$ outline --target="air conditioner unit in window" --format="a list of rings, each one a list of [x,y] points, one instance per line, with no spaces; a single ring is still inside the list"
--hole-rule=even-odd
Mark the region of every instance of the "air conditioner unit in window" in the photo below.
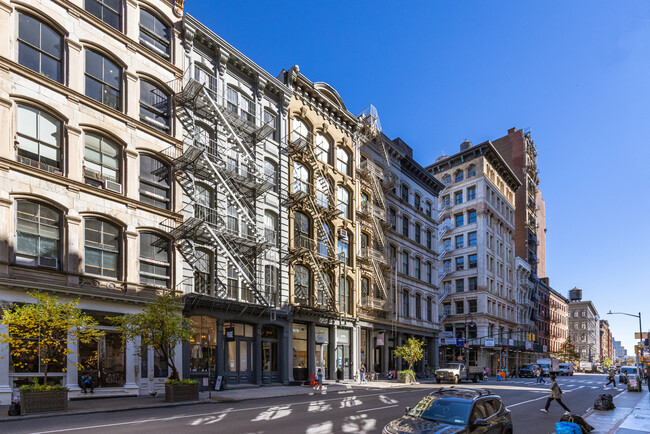
[[[57,258],[39,257],[39,265],[41,266],[53,268],[57,268],[58,266],[58,260]]]
[[[341,241],[345,241],[347,242],[349,240],[348,235],[348,233],[346,229],[339,229],[339,237]]]
[[[108,190],[116,192],[121,194],[122,192],[122,185],[119,183],[112,181],[108,180],[104,180],[103,183],[103,187]]]

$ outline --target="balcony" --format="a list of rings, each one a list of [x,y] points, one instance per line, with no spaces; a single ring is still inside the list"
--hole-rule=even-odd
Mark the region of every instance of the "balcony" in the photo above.
[[[392,310],[393,303],[389,300],[383,299],[377,297],[367,296],[362,296],[360,305],[365,308],[384,311],[388,311]]]
[[[375,260],[381,263],[386,264],[386,257],[385,252],[375,249],[367,247],[361,247],[359,251],[358,257],[363,260]]]

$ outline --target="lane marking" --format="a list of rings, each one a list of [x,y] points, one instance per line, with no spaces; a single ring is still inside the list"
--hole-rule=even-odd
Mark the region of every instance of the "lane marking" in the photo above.
[[[509,408],[536,401],[549,398],[546,395],[544,396],[517,403],[509,405],[506,405],[507,408]]]
[[[398,405],[399,404],[396,404],[392,405],[380,407],[364,410],[359,410],[355,412],[357,413],[363,413],[371,411],[384,409],[389,408],[397,407]]]

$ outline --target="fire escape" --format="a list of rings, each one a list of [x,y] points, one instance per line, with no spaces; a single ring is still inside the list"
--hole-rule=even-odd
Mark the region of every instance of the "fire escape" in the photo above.
[[[454,228],[450,215],[452,206],[451,200],[449,196],[443,196],[448,187],[452,184],[450,180],[445,184],[445,188],[438,195],[445,198],[439,201],[438,220],[439,223],[437,236],[440,249],[437,259],[440,264],[437,283],[439,288],[445,277],[452,273],[452,269],[450,265],[445,265],[444,260],[445,256],[453,250],[453,248],[450,240],[445,240],[445,236]],[[438,304],[441,304],[446,297],[451,294],[451,287],[447,285],[443,285],[438,296]],[[442,314],[440,321],[449,314],[447,313],[443,316]]]
[[[255,153],[256,144],[274,130],[267,125],[260,126],[255,123],[255,115],[244,110],[217,92],[217,79],[214,75],[203,76],[199,82],[188,68],[183,78],[173,82],[175,114],[182,123],[185,133],[183,150],[172,147],[166,153],[172,162],[172,170],[185,194],[182,224],[170,218],[162,223],[163,228],[170,233],[184,258],[193,270],[193,276],[180,283],[183,293],[194,293],[222,299],[253,303],[268,307],[276,304],[277,291],[263,288],[257,260],[264,252],[276,245],[276,234],[260,227],[256,220],[255,202],[273,186],[273,180],[267,177],[257,163]],[[215,139],[200,134],[195,122],[197,117],[215,124]],[[204,251],[214,252],[214,274],[210,269],[209,262]],[[217,266],[217,254],[221,257],[223,266]]]

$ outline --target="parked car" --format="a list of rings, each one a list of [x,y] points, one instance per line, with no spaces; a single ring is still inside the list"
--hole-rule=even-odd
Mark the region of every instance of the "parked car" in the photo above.
[[[382,434],[418,434],[443,432],[449,434],[492,433],[513,434],[513,426],[510,412],[503,403],[500,397],[483,388],[462,388],[450,387],[437,389],[422,398],[415,406],[406,408],[405,415],[388,423],[383,429]]]
[[[523,365],[519,368],[518,373],[519,377],[530,378],[534,378],[535,374],[536,366],[532,364],[525,364],[527,365]]]
[[[572,376],[574,372],[574,369],[573,364],[569,363],[560,363],[559,366],[559,375],[568,376]]]

